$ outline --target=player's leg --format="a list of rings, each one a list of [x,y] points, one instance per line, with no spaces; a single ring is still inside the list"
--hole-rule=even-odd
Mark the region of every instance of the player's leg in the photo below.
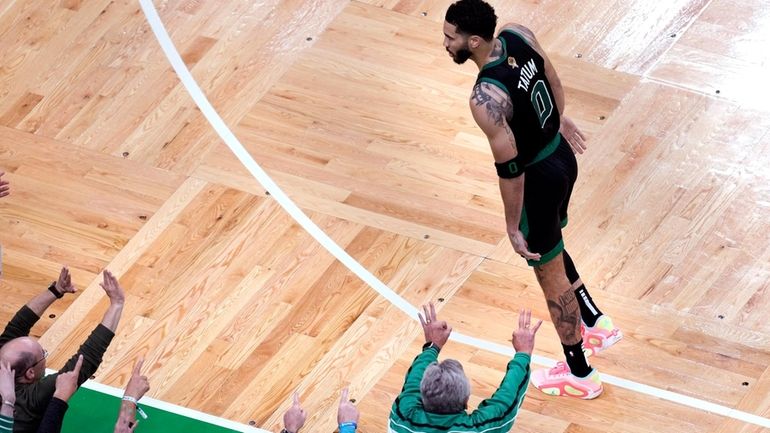
[[[590,399],[597,397],[602,391],[602,385],[598,373],[590,366],[582,348],[580,310],[575,294],[566,275],[562,253],[545,263],[534,266],[536,276],[545,296],[551,318],[559,336],[565,356],[566,362],[560,363],[554,368],[538,370],[532,373],[531,380],[533,385],[547,394]]]
[[[581,279],[570,256],[565,249],[563,253],[566,275],[570,282],[578,303],[580,309],[582,322],[581,331],[584,346],[587,356],[591,356],[604,350],[612,346],[622,338],[622,332],[613,324],[612,320],[609,316],[604,314],[594,302],[592,298]]]
[[[603,389],[598,374],[589,365],[582,350],[580,309],[566,272],[562,255],[563,243],[559,210],[571,184],[571,178],[565,174],[563,158],[548,158],[527,169],[525,183],[524,206],[522,213],[522,229],[531,251],[539,253],[542,260],[527,262],[533,267],[546,299],[551,317],[561,341],[567,362],[560,362],[555,368],[534,371],[531,376],[531,381],[539,390],[552,395],[562,395],[589,399],[598,396]]]
[[[595,303],[580,277],[573,261],[565,249],[563,253],[566,274],[574,291],[580,309],[582,321],[581,332],[585,349],[588,357],[610,347],[622,338],[622,332],[615,327],[610,317],[603,314]],[[564,197],[559,207],[560,224],[562,228],[566,226],[568,221],[568,209],[571,196],[578,174],[578,165],[574,154],[564,140],[554,154],[558,170],[562,171],[568,182]]]

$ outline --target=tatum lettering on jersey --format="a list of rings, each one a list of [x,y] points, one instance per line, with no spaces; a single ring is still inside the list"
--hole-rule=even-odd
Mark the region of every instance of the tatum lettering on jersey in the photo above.
[[[531,59],[521,68],[520,79],[518,83],[518,88],[528,91],[528,88],[530,84],[530,81],[534,75],[538,72],[537,68],[535,64],[534,59]]]

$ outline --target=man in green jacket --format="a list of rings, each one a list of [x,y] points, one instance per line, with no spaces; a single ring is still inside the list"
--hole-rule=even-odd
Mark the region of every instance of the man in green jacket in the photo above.
[[[389,433],[432,433],[463,432],[505,433],[510,430],[521,406],[529,381],[530,370],[529,366],[535,335],[543,321],[531,327],[531,310],[521,310],[519,318],[519,329],[512,333],[512,342],[516,354],[508,364],[505,376],[497,391],[489,398],[483,401],[476,410],[469,414],[466,410],[470,392],[470,384],[459,361],[448,359],[438,363],[438,354],[447,341],[452,330],[445,321],[437,321],[434,305],[423,306],[425,316],[418,314],[425,334],[426,342],[421,353],[416,357],[407,373],[404,387],[394,403],[389,419]]]

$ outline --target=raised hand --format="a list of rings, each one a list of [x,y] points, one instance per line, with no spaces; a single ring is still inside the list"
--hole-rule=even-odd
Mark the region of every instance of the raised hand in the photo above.
[[[418,312],[418,317],[423,328],[426,342],[431,342],[440,349],[441,349],[448,339],[451,333],[452,329],[446,322],[437,320],[437,318],[434,304],[432,302],[428,305],[423,305],[424,316]]]
[[[83,362],[83,355],[80,354],[73,370],[71,371],[59,374],[56,379],[56,388],[54,394],[55,397],[65,402],[73,395],[78,388],[78,380]]]
[[[285,430],[291,433],[297,433],[299,429],[301,429],[305,422],[307,415],[300,405],[299,396],[298,392],[293,393],[293,404],[285,413],[283,417],[284,425]]]
[[[567,141],[572,149],[574,153],[582,154],[587,148],[585,141],[586,139],[582,132],[572,120],[572,119],[562,115],[561,122],[560,131]]]
[[[11,367],[10,363],[4,361],[0,361],[0,396],[2,399],[1,404],[6,401],[13,403],[15,403],[15,372]]]
[[[147,377],[141,374],[141,370],[143,365],[144,359],[140,358],[136,363],[133,369],[131,377],[124,392],[124,396],[132,397],[138,402],[150,388],[149,382]]]
[[[125,300],[125,296],[124,291],[117,280],[110,271],[104,269],[103,276],[103,282],[99,284],[104,290],[106,294],[109,298],[112,304],[117,304],[122,305]]]
[[[531,323],[531,310],[527,310],[521,309],[519,317],[519,328],[512,333],[512,342],[514,350],[518,353],[526,353],[531,355],[534,347],[535,335],[542,323],[540,319],[532,328]]]
[[[337,418],[338,424],[347,423],[358,423],[360,414],[356,406],[350,401],[348,397],[349,390],[347,387],[342,390],[341,395]]]
[[[60,294],[69,293],[75,293],[76,289],[71,280],[71,276],[69,271],[66,266],[61,269],[60,274],[56,283],[56,289]]]

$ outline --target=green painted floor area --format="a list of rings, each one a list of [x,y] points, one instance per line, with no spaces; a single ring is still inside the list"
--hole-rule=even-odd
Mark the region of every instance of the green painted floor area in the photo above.
[[[121,400],[116,397],[85,388],[81,388],[70,400],[69,407],[64,420],[63,433],[112,433],[117,419]],[[146,420],[141,418],[136,433],[233,433],[237,431],[190,418],[174,413],[152,407],[140,405],[148,416]]]

